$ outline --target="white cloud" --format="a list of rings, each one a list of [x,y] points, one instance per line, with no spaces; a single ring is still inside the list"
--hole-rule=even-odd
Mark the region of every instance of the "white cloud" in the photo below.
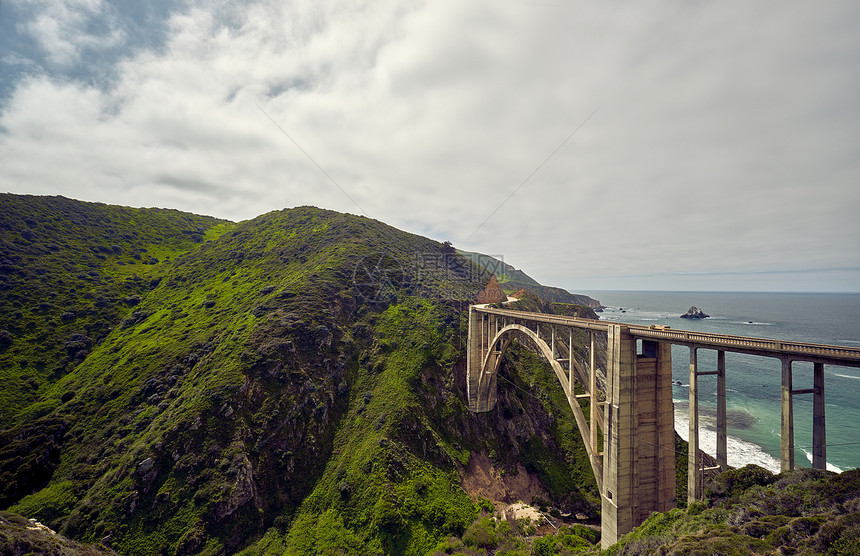
[[[24,4],[30,8],[31,17],[19,24],[20,30],[33,37],[44,51],[51,62],[63,66],[79,62],[83,52],[88,49],[95,50],[114,47],[121,43],[124,37],[123,31],[117,24],[109,5],[102,0],[25,0]]]
[[[801,3],[691,5],[674,2],[619,10],[586,3],[540,6],[518,3],[417,2],[405,4],[258,1],[243,5],[195,3],[168,18],[166,43],[156,50],[134,49],[113,69],[112,87],[100,89],[48,75],[21,81],[0,116],[0,190],[56,194],[131,205],[163,205],[241,220],[279,207],[309,204],[353,212],[361,211],[260,111],[264,110],[372,217],[469,248],[498,253],[542,280],[576,287],[623,275],[848,267],[860,266],[859,182],[860,90],[860,41],[850,23],[859,13],[852,3],[833,3],[826,9]],[[69,12],[64,20],[48,17],[35,33],[59,64],[98,47],[90,28],[122,29],[101,0],[50,3],[40,0],[45,13]],[[478,227],[598,105],[599,112],[478,231]]]

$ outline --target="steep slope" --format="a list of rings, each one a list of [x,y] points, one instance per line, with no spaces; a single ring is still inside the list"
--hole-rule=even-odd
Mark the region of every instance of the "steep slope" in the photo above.
[[[199,244],[225,222],[212,218],[159,209],[136,209],[75,201],[61,197],[40,197],[0,194],[0,380],[4,386],[0,393],[0,423],[11,423],[17,414],[40,397],[51,384],[87,357],[89,352],[109,333],[111,328],[157,281],[165,261]],[[44,408],[33,407],[30,415],[45,412]]]
[[[65,538],[38,522],[27,520],[19,516],[5,512],[0,512],[0,554],[7,556],[21,556],[34,554],[72,556],[101,556],[113,553],[98,546],[85,546]]]
[[[447,535],[462,533],[479,511],[460,484],[471,458],[484,453],[500,466],[541,477],[549,496],[577,511],[594,514],[594,486],[577,456],[577,436],[558,416],[567,414],[555,395],[523,393],[536,384],[533,360],[510,370],[511,381],[522,386],[501,389],[499,411],[477,416],[468,412],[463,401],[465,309],[491,276],[448,247],[365,218],[305,207],[268,214],[240,224],[216,224],[208,241],[180,245],[136,294],[136,305],[117,311],[105,334],[76,366],[67,367],[34,397],[40,409],[21,414],[0,440],[17,446],[16,452],[0,451],[2,476],[21,487],[8,493],[4,506],[85,543],[102,541],[124,554],[230,553],[257,542],[253,550],[301,554],[326,553],[334,548],[355,553],[424,553]],[[17,475],[16,461],[55,461],[29,482]]]
[[[136,209],[75,201],[61,197],[41,197],[1,194],[0,199],[0,384],[0,508],[47,481],[59,460],[59,441],[68,432],[69,422],[61,418],[48,417],[61,402],[69,401],[72,391],[51,394],[58,381],[88,357],[124,318],[133,314],[142,297],[159,282],[170,259],[226,229],[226,221],[161,209]],[[16,424],[21,425],[12,431],[5,431]]]

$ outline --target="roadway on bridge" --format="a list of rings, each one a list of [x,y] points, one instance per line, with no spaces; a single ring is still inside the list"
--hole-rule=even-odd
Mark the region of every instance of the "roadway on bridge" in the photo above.
[[[513,310],[488,308],[486,304],[473,306],[478,312],[516,319],[522,319],[534,322],[606,332],[610,326],[619,325],[626,328],[632,336],[638,339],[646,339],[697,348],[711,349],[762,356],[772,357],[850,367],[860,367],[860,348],[833,345],[809,343],[681,330],[657,325],[647,326],[610,322],[583,318]]]

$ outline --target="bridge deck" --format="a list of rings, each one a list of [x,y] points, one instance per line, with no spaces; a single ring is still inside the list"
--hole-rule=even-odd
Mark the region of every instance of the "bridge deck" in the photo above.
[[[679,345],[780,358],[787,358],[794,361],[803,361],[853,367],[860,367],[860,348],[760,338],[689,331],[664,327],[653,327],[539,313],[482,307],[476,307],[475,310],[481,313],[526,320],[533,322],[607,332],[610,325],[621,325],[627,327],[631,335],[640,339],[647,339]]]

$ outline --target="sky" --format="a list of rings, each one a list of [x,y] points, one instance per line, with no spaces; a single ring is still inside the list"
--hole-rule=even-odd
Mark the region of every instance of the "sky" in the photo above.
[[[0,192],[57,196],[122,205],[167,207],[239,221],[282,208],[309,205],[362,215],[466,249],[499,256],[543,283],[576,291],[617,289],[719,291],[860,291],[860,3],[853,1],[654,1],[619,3],[538,0],[361,2],[355,1],[8,0],[0,4]]]

